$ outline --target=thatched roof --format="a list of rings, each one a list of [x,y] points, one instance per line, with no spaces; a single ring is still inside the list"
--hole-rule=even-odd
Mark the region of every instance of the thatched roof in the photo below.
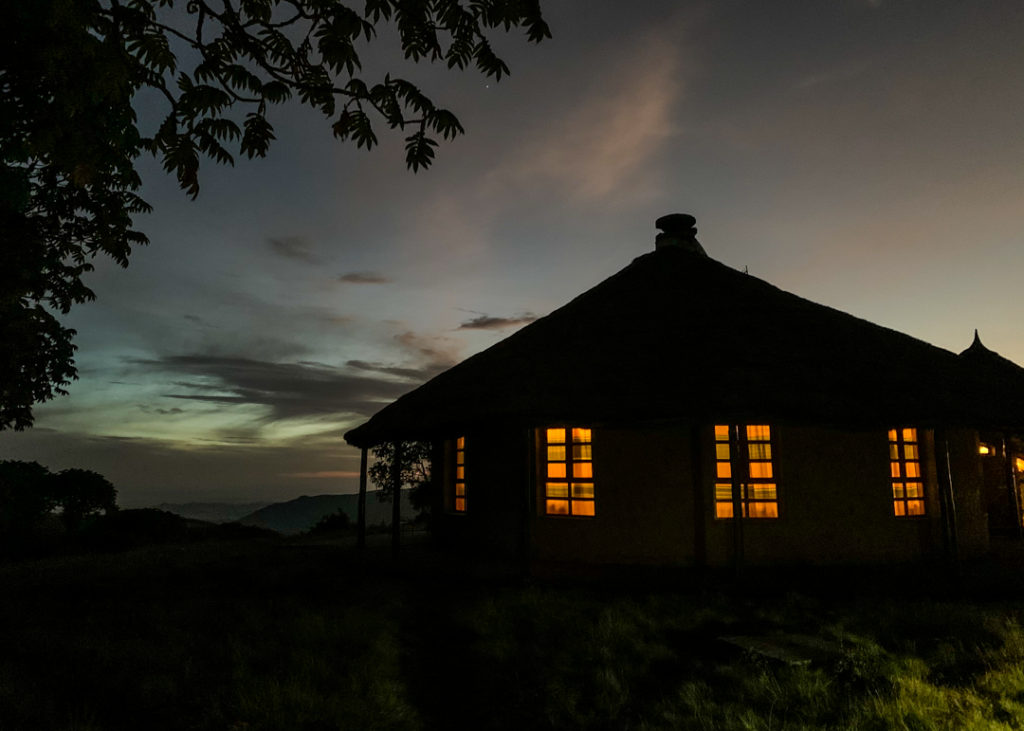
[[[948,424],[1020,424],[1024,409],[1024,378],[1000,377],[1014,397],[1000,402],[1006,390],[979,386],[980,373],[971,360],[914,338],[789,293],[707,257],[698,249],[667,246],[635,259],[628,267],[551,313],[398,399],[345,436],[352,445],[369,446],[385,441],[449,436],[496,424],[534,426],[550,423],[620,424],[669,420],[695,423],[755,421],[821,423],[837,425]]]

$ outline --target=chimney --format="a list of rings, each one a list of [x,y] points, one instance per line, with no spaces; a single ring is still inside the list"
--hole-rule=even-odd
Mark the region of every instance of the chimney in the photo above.
[[[695,226],[696,220],[692,215],[677,213],[663,216],[656,220],[655,225],[661,232],[656,237],[656,250],[670,248],[681,249],[690,253],[706,257],[707,255],[703,248],[696,239],[697,230]]]

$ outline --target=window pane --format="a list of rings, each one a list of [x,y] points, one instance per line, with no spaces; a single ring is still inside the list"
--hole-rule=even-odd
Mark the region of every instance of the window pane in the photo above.
[[[592,460],[592,446],[589,444],[573,444],[572,451],[574,461],[575,460]]]
[[[906,442],[917,442],[917,435],[916,428],[905,428],[902,430],[903,434],[903,440]]]
[[[904,486],[902,482],[893,482],[893,496],[898,499],[904,497]]]
[[[918,447],[913,444],[904,444],[904,456],[906,460],[918,460]]]
[[[465,467],[460,465],[456,469],[456,480],[464,480],[464,473]]]
[[[547,468],[547,476],[550,478],[564,478],[567,476],[566,471],[566,463],[548,463]]]
[[[547,434],[547,444],[565,444],[565,428],[550,428],[546,430]]]
[[[566,461],[566,449],[564,445],[547,446],[547,459],[550,461]]]
[[[460,436],[457,440],[457,449],[459,450],[463,450],[465,446],[465,438]]]
[[[717,477],[721,479],[727,479],[731,478],[731,464],[728,462],[720,462],[722,461],[716,463]]]
[[[465,497],[457,497],[455,501],[455,510],[461,512],[465,511]]]
[[[594,499],[594,483],[572,483],[571,490],[573,498],[579,498]]]
[[[923,500],[914,500],[912,501],[908,501],[907,506],[907,515],[925,515],[924,504]]]
[[[749,458],[753,460],[771,460],[771,447],[769,443],[749,443],[748,446],[749,454]]]
[[[890,443],[889,447],[890,459],[893,460],[899,460],[899,454],[898,445],[894,443]]]
[[[776,500],[776,486],[773,484],[756,484],[748,486],[748,496],[758,500]]]
[[[461,497],[465,496],[465,483],[456,483],[455,488],[455,492],[456,496]]]
[[[572,511],[573,515],[584,516],[595,516],[595,504],[593,500],[574,500],[572,503]]]
[[[906,470],[906,477],[913,478],[918,478],[921,476],[920,469],[920,464],[916,461],[911,462],[907,462],[905,466]]]
[[[895,501],[894,504],[894,514],[897,516],[902,516],[906,514],[904,503],[901,501]]]
[[[717,443],[716,446],[716,459],[721,460],[728,461],[730,457],[729,448],[729,443]]]
[[[725,502],[718,502],[716,505],[716,518],[732,518],[733,514],[733,507],[731,503]]]
[[[569,493],[567,483],[553,482],[548,482],[546,485],[546,496],[549,498],[567,498]]]
[[[746,428],[748,440],[755,441],[767,441],[770,437],[770,429],[768,425],[748,425]]]
[[[923,498],[923,487],[921,483],[908,482],[905,486],[905,493],[907,498]]]
[[[729,441],[729,432],[730,430],[728,425],[715,425],[715,437],[716,441]]]
[[[774,518],[778,516],[777,511],[777,504],[774,502],[753,502],[749,504],[747,516],[754,518]]]
[[[569,515],[569,500],[546,500],[546,510],[547,514],[560,515]]]
[[[464,452],[462,451],[457,451],[456,454],[456,460],[457,464],[461,465],[464,464]]]
[[[716,483],[715,488],[715,496],[717,501],[731,501],[732,497],[732,488],[731,484]]]
[[[573,463],[573,478],[593,478],[593,466],[591,462]]]
[[[897,441],[897,431],[894,429],[890,429],[888,433],[890,441],[893,442]]]
[[[749,466],[750,470],[750,477],[756,479],[771,479],[773,476],[772,462],[751,462]]]
[[[573,428],[572,431],[573,442],[579,443],[584,442],[588,443],[592,441],[591,436],[591,429],[587,428]]]
[[[894,461],[890,463],[891,465],[891,477],[897,478],[901,476],[900,462]]]

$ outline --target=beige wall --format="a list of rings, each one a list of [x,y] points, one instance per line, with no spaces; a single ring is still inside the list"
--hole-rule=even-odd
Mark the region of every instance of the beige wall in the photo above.
[[[543,515],[543,482],[538,471],[535,478],[534,502],[537,507],[530,527],[534,557],[549,560],[590,560],[613,563],[684,563],[693,559],[693,503],[689,431],[683,427],[655,430],[593,429],[593,443],[596,514],[593,518]]]
[[[919,430],[926,495],[926,517],[900,517],[894,516],[889,468],[887,432],[883,430],[859,431],[784,426],[773,428],[779,496],[779,519],[743,520],[743,550],[746,564],[785,563],[816,564],[888,562],[918,559],[942,546],[942,538],[932,435],[929,431]],[[708,556],[710,565],[727,565],[733,557],[733,522],[708,516]]]
[[[467,437],[468,514],[443,516],[441,533],[487,550],[510,556],[518,555],[528,535],[530,557],[547,561],[729,566],[734,556],[734,522],[715,518],[713,496],[714,456],[711,426],[694,431],[688,426],[640,429],[593,429],[596,517],[545,516],[536,430],[512,430]],[[772,427],[780,505],[778,519],[742,520],[744,562],[750,565],[902,562],[942,553],[944,544],[936,468],[934,433],[920,429],[926,493],[926,517],[900,518],[893,515],[886,431],[856,431],[790,426]],[[987,529],[979,498],[980,476],[975,431],[948,431],[961,551],[968,556],[987,549]],[[695,477],[701,481],[700,492],[693,490]]]

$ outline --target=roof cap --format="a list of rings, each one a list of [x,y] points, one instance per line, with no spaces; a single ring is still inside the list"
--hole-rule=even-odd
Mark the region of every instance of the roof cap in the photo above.
[[[696,238],[696,218],[689,214],[675,213],[662,216],[656,220],[655,225],[661,232],[656,237],[656,250],[669,248],[681,249],[690,253],[706,257],[706,253]]]

